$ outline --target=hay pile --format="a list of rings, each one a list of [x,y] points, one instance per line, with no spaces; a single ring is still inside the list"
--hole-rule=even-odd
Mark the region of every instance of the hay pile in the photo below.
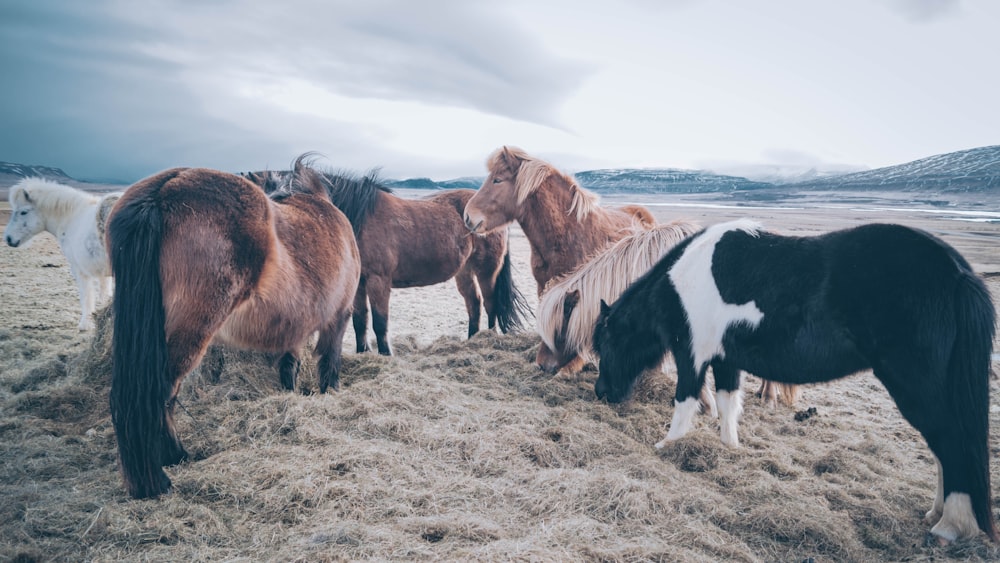
[[[347,354],[339,394],[316,395],[314,364],[307,361],[298,393],[281,392],[271,357],[217,348],[184,384],[178,431],[195,460],[169,470],[176,492],[155,501],[127,499],[116,469],[115,441],[106,405],[109,379],[107,317],[99,317],[97,335],[75,354],[25,357],[21,366],[0,377],[2,459],[0,523],[0,556],[22,560],[469,560],[748,561],[913,560],[948,557],[988,560],[1000,557],[1000,550],[981,538],[945,548],[923,546],[927,526],[919,521],[933,496],[934,468],[927,451],[874,378],[863,374],[828,387],[806,389],[804,401],[817,411],[797,422],[791,409],[766,410],[756,398],[748,397],[739,451],[721,446],[715,421],[701,416],[696,432],[660,453],[653,449],[671,413],[672,375],[648,374],[629,403],[612,407],[593,399],[594,371],[571,379],[545,377],[531,363],[537,346],[534,336],[481,333],[469,341],[443,337],[427,346],[397,338],[395,358]],[[10,331],[0,334],[2,353],[15,338]]]

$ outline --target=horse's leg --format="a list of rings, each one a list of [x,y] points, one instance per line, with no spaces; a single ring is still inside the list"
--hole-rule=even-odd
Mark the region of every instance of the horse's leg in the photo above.
[[[980,529],[972,505],[972,495],[988,497],[988,478],[981,475],[984,471],[979,466],[989,458],[985,443],[987,432],[975,418],[973,405],[954,400],[949,396],[961,381],[951,381],[941,360],[936,361],[927,354],[914,354],[912,349],[879,363],[873,370],[886,387],[904,418],[923,435],[937,462],[938,476],[934,502],[924,518],[929,522],[936,521],[930,532],[945,542],[976,535]],[[936,382],[946,382],[943,396]],[[974,401],[973,393],[966,393],[967,401]],[[915,379],[913,374],[921,374]]]
[[[379,354],[388,356],[392,354],[388,336],[389,310],[389,303],[391,287],[391,281],[385,277],[368,277],[366,287],[372,311],[372,325],[375,335]]]
[[[172,383],[171,389],[166,405],[163,432],[160,448],[160,459],[163,466],[172,466],[189,459],[188,453],[177,435],[174,417],[177,398],[184,378],[199,365],[206,352],[215,332],[222,321],[221,317],[217,322],[204,318],[202,323],[198,323],[199,328],[191,328],[181,333],[172,334],[168,339],[169,376]]]
[[[345,312],[342,317],[337,319],[327,327],[319,333],[316,347],[316,351],[320,356],[318,364],[319,391],[324,394],[328,388],[339,391],[340,387],[339,373],[342,361],[342,340],[347,327],[348,316]]]
[[[99,305],[103,306],[103,305],[107,304],[113,294],[113,278],[109,276],[99,278],[100,296],[100,300]]]
[[[78,290],[81,312],[81,316],[78,325],[78,329],[82,331],[93,329],[93,323],[91,316],[94,310],[94,289],[90,279],[82,275],[71,268],[71,272],[76,282]]]
[[[704,384],[707,368],[707,364],[697,371],[691,361],[683,361],[678,359],[690,356],[675,350],[673,352],[678,371],[674,413],[672,417],[670,428],[665,438],[654,445],[658,450],[666,446],[667,442],[679,439],[688,433],[693,426],[694,417],[700,411],[699,395]]]
[[[943,469],[941,464],[936,455],[931,454],[934,458],[937,472],[937,481],[935,497],[932,507],[924,516],[924,521],[932,526],[938,523],[943,515],[944,505],[944,490]]]
[[[467,263],[466,266],[461,269],[456,273],[455,278],[456,284],[459,292],[464,298],[469,321],[468,328],[468,337],[471,337],[479,331],[481,317],[482,303],[482,298],[472,272]],[[490,317],[490,328],[492,328],[494,318]]]
[[[721,440],[725,445],[732,447],[739,447],[738,430],[738,424],[742,409],[743,398],[740,383],[740,371],[732,365],[722,360],[716,360],[711,363],[716,386],[718,410],[720,422]]]
[[[297,377],[301,366],[301,362],[297,354],[293,352],[285,352],[279,360],[279,373],[281,384],[286,390],[293,391],[295,388]]]
[[[356,342],[356,352],[361,353],[368,352],[370,349],[367,339],[368,319],[368,299],[365,281],[363,277],[358,286],[355,294],[352,318]]]

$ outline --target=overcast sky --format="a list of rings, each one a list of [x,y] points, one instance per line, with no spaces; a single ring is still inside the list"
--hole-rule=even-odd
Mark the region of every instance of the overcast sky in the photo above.
[[[1000,142],[1000,0],[565,0],[439,1],[163,0],[0,0],[0,161],[58,166],[75,178],[133,180],[172,166],[204,166],[231,171],[286,167],[298,153],[319,150],[331,167],[361,172],[380,165],[387,178],[430,177],[439,180],[484,173],[484,158],[499,145],[517,145],[569,172],[603,167],[672,167],[729,170],[752,164],[873,168]]]

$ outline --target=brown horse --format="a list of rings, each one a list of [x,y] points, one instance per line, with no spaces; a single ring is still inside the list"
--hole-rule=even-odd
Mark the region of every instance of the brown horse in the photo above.
[[[479,331],[483,307],[487,314],[488,327],[506,332],[520,328],[528,311],[527,303],[514,283],[508,245],[508,230],[503,228],[482,236],[470,234],[464,225],[462,217],[466,204],[476,191],[470,190],[448,190],[420,199],[405,199],[397,196],[372,173],[362,178],[340,173],[324,173],[331,200],[351,221],[357,240],[361,258],[362,274],[354,302],[353,322],[358,352],[370,351],[367,337],[369,302],[378,353],[391,355],[388,333],[390,289],[432,285],[454,278],[459,292],[464,299],[468,316],[468,337]],[[256,172],[245,175],[268,191],[273,188],[271,179],[281,176],[281,172]]]
[[[520,148],[503,146],[492,153],[487,160],[488,175],[482,186],[466,206],[464,216],[466,225],[473,233],[487,233],[515,221],[519,223],[530,244],[532,272],[536,281],[538,294],[542,294],[549,280],[570,272],[610,244],[633,232],[634,228],[650,228],[656,224],[655,218],[644,207],[632,205],[617,209],[602,208],[596,195],[580,187],[572,176],[563,173],[548,163],[530,156]],[[583,368],[583,361],[578,358],[564,368],[571,373]],[[539,350],[539,358],[550,352],[543,342]]]
[[[487,160],[488,175],[482,186],[466,206],[464,215],[466,225],[473,233],[487,233],[517,220],[530,243],[532,269],[540,296],[549,280],[572,270],[604,247],[628,234],[636,224],[652,227],[656,222],[651,213],[643,207],[634,205],[618,209],[602,208],[596,195],[580,187],[572,176],[563,173],[548,163],[530,156],[520,148],[503,146],[492,153]]]
[[[110,406],[126,489],[133,498],[155,497],[169,490],[172,483],[161,468],[188,459],[174,428],[174,409],[181,382],[199,363],[213,339],[220,343],[282,354],[279,366],[283,386],[293,389],[299,364],[298,350],[318,330],[317,350],[320,391],[339,387],[342,343],[361,269],[357,245],[347,218],[331,203],[320,177],[299,158],[295,161],[293,181],[270,197],[245,178],[213,170],[182,168],[167,170],[136,183],[126,191],[108,218],[107,245],[115,282]]]

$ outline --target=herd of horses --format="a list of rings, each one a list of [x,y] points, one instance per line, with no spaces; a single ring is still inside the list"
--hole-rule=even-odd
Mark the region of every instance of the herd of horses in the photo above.
[[[899,225],[873,224],[811,237],[783,237],[747,220],[704,226],[685,221],[661,224],[641,205],[608,209],[569,175],[519,149],[504,146],[487,157],[487,176],[480,190],[448,190],[423,199],[398,198],[373,175],[360,177],[317,170],[310,155],[299,156],[289,170],[232,174],[206,169],[176,168],[145,178],[121,193],[100,198],[51,182],[26,179],[10,190],[12,214],[4,235],[9,246],[18,246],[45,229],[57,237],[79,287],[84,330],[101,294],[90,287],[114,279],[111,412],[126,491],[134,498],[157,497],[172,487],[163,468],[188,459],[173,422],[177,391],[213,342],[275,353],[281,385],[294,390],[303,346],[315,335],[320,392],[339,388],[342,340],[352,319],[358,352],[366,352],[369,305],[378,353],[389,355],[389,295],[392,288],[431,285],[453,278],[466,303],[470,337],[478,331],[484,307],[490,329],[517,330],[530,313],[511,273],[508,227],[516,221],[529,243],[531,267],[539,295],[537,366],[549,373],[576,373],[588,363],[598,364],[595,395],[610,402],[626,400],[637,378],[672,357],[677,373],[673,419],[659,449],[689,432],[694,415],[703,408],[719,418],[722,443],[738,447],[738,420],[742,410],[741,370],[762,377],[766,399],[793,402],[800,384],[829,381],[868,369],[884,384],[905,419],[923,435],[938,465],[936,498],[925,519],[942,543],[983,533],[998,542],[991,502],[988,441],[989,377],[996,312],[985,285],[959,253],[932,234]]]

